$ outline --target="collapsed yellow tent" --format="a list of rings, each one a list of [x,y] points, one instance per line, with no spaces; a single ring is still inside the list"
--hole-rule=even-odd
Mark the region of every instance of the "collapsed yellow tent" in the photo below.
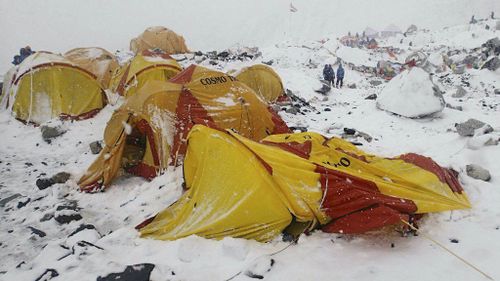
[[[24,122],[39,124],[57,117],[75,119],[84,119],[95,115],[106,103],[106,97],[103,90],[93,74],[84,69],[77,66],[63,57],[58,55],[46,52],[37,52],[26,58],[19,66],[17,72],[9,89],[8,95],[4,96],[5,101],[1,103],[11,110],[16,118]]]
[[[76,65],[88,71],[96,76],[98,81],[102,86],[105,89],[109,88],[110,81],[112,76],[114,72],[119,66],[117,58],[113,54],[102,48],[96,47],[90,47],[86,48],[76,48],[69,51],[64,54],[64,57]]]
[[[184,38],[173,31],[167,28],[160,26],[148,27],[141,35],[136,38],[132,39],[130,43],[130,50],[136,54],[140,54],[144,51],[156,49],[159,49],[163,51],[168,54],[174,54],[185,53],[189,52],[185,42]]]
[[[249,87],[224,73],[198,66],[192,65],[168,82],[153,81],[140,88],[137,94],[130,97],[123,106],[114,113],[106,128],[104,135],[105,146],[98,158],[89,168],[86,174],[80,179],[79,184],[82,190],[92,191],[109,185],[122,167],[130,173],[149,178],[153,178],[170,164],[174,165],[181,161],[185,153],[187,135],[194,124],[204,124],[223,129],[235,129],[243,135],[254,140],[260,140],[273,133],[289,132],[288,128],[280,117],[269,108]]]
[[[123,96],[131,96],[135,94],[140,87],[144,86],[149,81],[167,81],[182,71],[182,67],[172,58],[168,55],[163,53],[145,51],[138,55],[137,55],[125,65],[116,71],[112,78],[111,87],[112,90]]]
[[[179,200],[157,215],[138,226],[143,237],[171,240],[195,234],[207,238],[222,238],[228,236],[268,241],[290,224],[293,215],[297,222],[308,222],[312,225],[319,225],[325,232],[359,233],[406,221],[418,214],[458,209],[470,208],[470,204],[455,176],[448,170],[440,167],[429,158],[414,154],[407,154],[390,159],[369,155],[344,140],[336,138],[328,139],[316,133],[311,132],[292,134],[271,135],[259,143],[246,138],[231,131],[224,132],[196,124],[188,135],[188,145],[184,166],[185,183],[187,190]]]
[[[276,101],[279,97],[284,95],[284,90],[283,85],[281,79],[277,73],[270,67],[262,64],[259,64],[248,67],[242,69],[236,76],[238,80],[246,84],[262,97],[266,102],[271,103]]]

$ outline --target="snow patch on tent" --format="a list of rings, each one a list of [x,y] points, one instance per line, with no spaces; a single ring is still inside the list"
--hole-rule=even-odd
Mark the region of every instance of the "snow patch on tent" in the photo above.
[[[430,115],[444,110],[445,103],[443,98],[437,87],[432,81],[429,74],[420,68],[414,67],[401,73],[392,79],[385,87],[380,94],[377,100],[377,107],[384,110],[403,116],[411,118],[417,118]]]

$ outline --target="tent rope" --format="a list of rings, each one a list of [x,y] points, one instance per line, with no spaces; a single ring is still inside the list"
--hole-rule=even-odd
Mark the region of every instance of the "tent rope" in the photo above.
[[[420,229],[419,229],[408,222],[402,219],[401,220],[402,222],[408,226],[413,230],[420,233],[423,237],[429,240],[450,254],[454,256],[465,264],[484,276],[485,277],[490,280],[494,280],[493,278],[460,256],[452,251],[442,244],[436,240],[426,234],[421,232]]]

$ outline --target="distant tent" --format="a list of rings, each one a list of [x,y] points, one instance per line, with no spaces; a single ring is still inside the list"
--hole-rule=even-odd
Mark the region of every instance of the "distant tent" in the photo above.
[[[170,56],[164,53],[145,51],[138,55],[137,55],[114,73],[111,83],[111,89],[121,95],[127,97],[135,94],[137,90],[147,83],[149,81],[167,81],[182,71],[182,67]]]
[[[369,40],[367,46],[368,49],[375,49],[379,46],[378,45],[377,41],[373,38]]]
[[[102,48],[96,47],[90,47],[86,48],[76,48],[69,51],[64,54],[64,57],[76,65],[94,74],[97,78],[97,79],[105,89],[109,88],[110,81],[112,76],[114,72],[119,66],[118,62],[116,58],[113,54]]]
[[[134,52],[135,54],[139,54],[147,50],[159,49],[169,54],[187,53],[189,51],[185,43],[184,38],[173,31],[167,28],[160,26],[148,27],[141,35],[136,38],[132,39],[130,43],[130,50]]]
[[[284,95],[284,90],[283,85],[281,79],[277,73],[270,67],[262,64],[259,64],[244,68],[238,73],[237,72],[236,78],[247,85],[263,98],[266,102],[271,103],[276,101],[279,97]]]
[[[413,24],[411,24],[407,29],[405,33],[403,34],[407,35],[411,35],[415,34],[418,30],[417,26]]]
[[[223,132],[200,125],[195,125],[189,134],[187,152],[184,164],[186,191],[179,200],[152,218],[139,225],[141,236],[165,240],[172,240],[191,235],[220,239],[227,236],[267,241],[272,239],[291,223],[294,216],[296,222],[311,227],[319,226],[323,231],[352,234],[365,232],[389,225],[400,224],[416,214],[470,208],[470,204],[457,179],[452,172],[439,166],[429,158],[414,154],[405,154],[395,158],[382,158],[367,154],[344,140],[335,138],[329,139],[312,132],[268,136],[258,144],[231,131]]]
[[[37,52],[25,59],[19,66],[10,86],[9,93],[4,95],[2,104],[11,109],[16,118],[24,122],[40,124],[54,118],[86,119],[94,115],[106,105],[106,96],[94,74],[78,66],[61,56],[46,52]]]
[[[137,94],[130,97],[123,106],[114,113],[106,128],[104,135],[105,147],[97,159],[89,168],[86,174],[80,179],[79,184],[82,190],[90,191],[109,186],[121,167],[130,173],[149,178],[153,178],[168,166],[180,163],[185,155],[187,134],[194,124],[204,124],[223,129],[234,129],[241,134],[254,140],[260,140],[270,134],[288,132],[288,128],[281,118],[261,100],[253,90],[233,77],[214,70],[192,65],[167,82],[152,81],[139,89]]]
[[[389,37],[394,36],[398,34],[402,34],[402,32],[400,28],[393,24],[392,24],[390,25],[389,25],[384,29],[381,32],[381,36],[384,37]]]

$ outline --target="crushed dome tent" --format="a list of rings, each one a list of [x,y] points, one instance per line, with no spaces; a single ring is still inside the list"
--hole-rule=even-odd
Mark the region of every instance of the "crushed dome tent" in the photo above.
[[[126,64],[115,72],[112,79],[111,86],[112,90],[123,96],[130,96],[135,94],[137,90],[147,83],[149,81],[167,81],[182,71],[182,67],[178,64],[176,60],[164,53],[147,51],[143,51],[141,55],[137,55]]]
[[[130,50],[134,52],[135,54],[139,54],[147,50],[159,49],[162,50],[168,54],[172,54],[185,53],[189,52],[185,42],[184,38],[173,31],[165,27],[160,26],[148,27],[141,35],[136,38],[132,39],[130,43]]]
[[[323,231],[341,233],[360,233],[409,220],[413,215],[449,210],[470,208],[470,204],[455,175],[451,171],[441,167],[429,158],[412,153],[393,158],[382,158],[365,153],[346,141],[336,138],[329,139],[312,132],[291,134],[271,135],[258,143],[228,130],[224,132],[201,125],[195,125],[188,136],[188,144],[184,167],[185,185],[187,189],[179,200],[160,213],[137,226],[142,236],[165,240],[171,240],[195,234],[207,238],[222,238],[227,236],[268,241],[278,234],[292,222],[292,216],[298,222],[310,222],[310,227],[319,226]]]
[[[104,135],[105,147],[97,159],[89,168],[86,174],[80,179],[79,184],[82,190],[92,191],[108,186],[121,168],[130,173],[149,178],[154,177],[170,164],[175,165],[181,162],[185,154],[187,134],[194,124],[204,124],[223,129],[233,129],[252,140],[259,140],[271,134],[290,132],[283,120],[263,102],[253,90],[233,77],[218,71],[192,65],[168,82],[152,81],[140,89],[136,95],[130,97],[122,107],[116,111],[107,125]]]
[[[112,76],[114,72],[119,66],[117,58],[113,54],[102,48],[96,47],[88,47],[86,48],[76,48],[69,51],[64,54],[64,57],[76,65],[92,73],[96,76],[99,83],[101,83],[102,87],[106,89],[109,88],[110,81]]]
[[[266,102],[271,103],[276,101],[279,97],[284,95],[284,90],[283,85],[281,79],[277,73],[270,67],[262,64],[259,64],[244,68],[238,73],[237,72],[236,78],[247,85],[263,98]]]
[[[37,52],[28,57],[20,64],[9,88],[9,93],[4,94],[2,104],[12,111],[16,118],[24,122],[39,124],[54,118],[84,119],[94,116],[106,103],[106,97],[103,90],[97,80],[95,75],[84,69],[77,66],[63,57],[58,55],[46,52]]]

